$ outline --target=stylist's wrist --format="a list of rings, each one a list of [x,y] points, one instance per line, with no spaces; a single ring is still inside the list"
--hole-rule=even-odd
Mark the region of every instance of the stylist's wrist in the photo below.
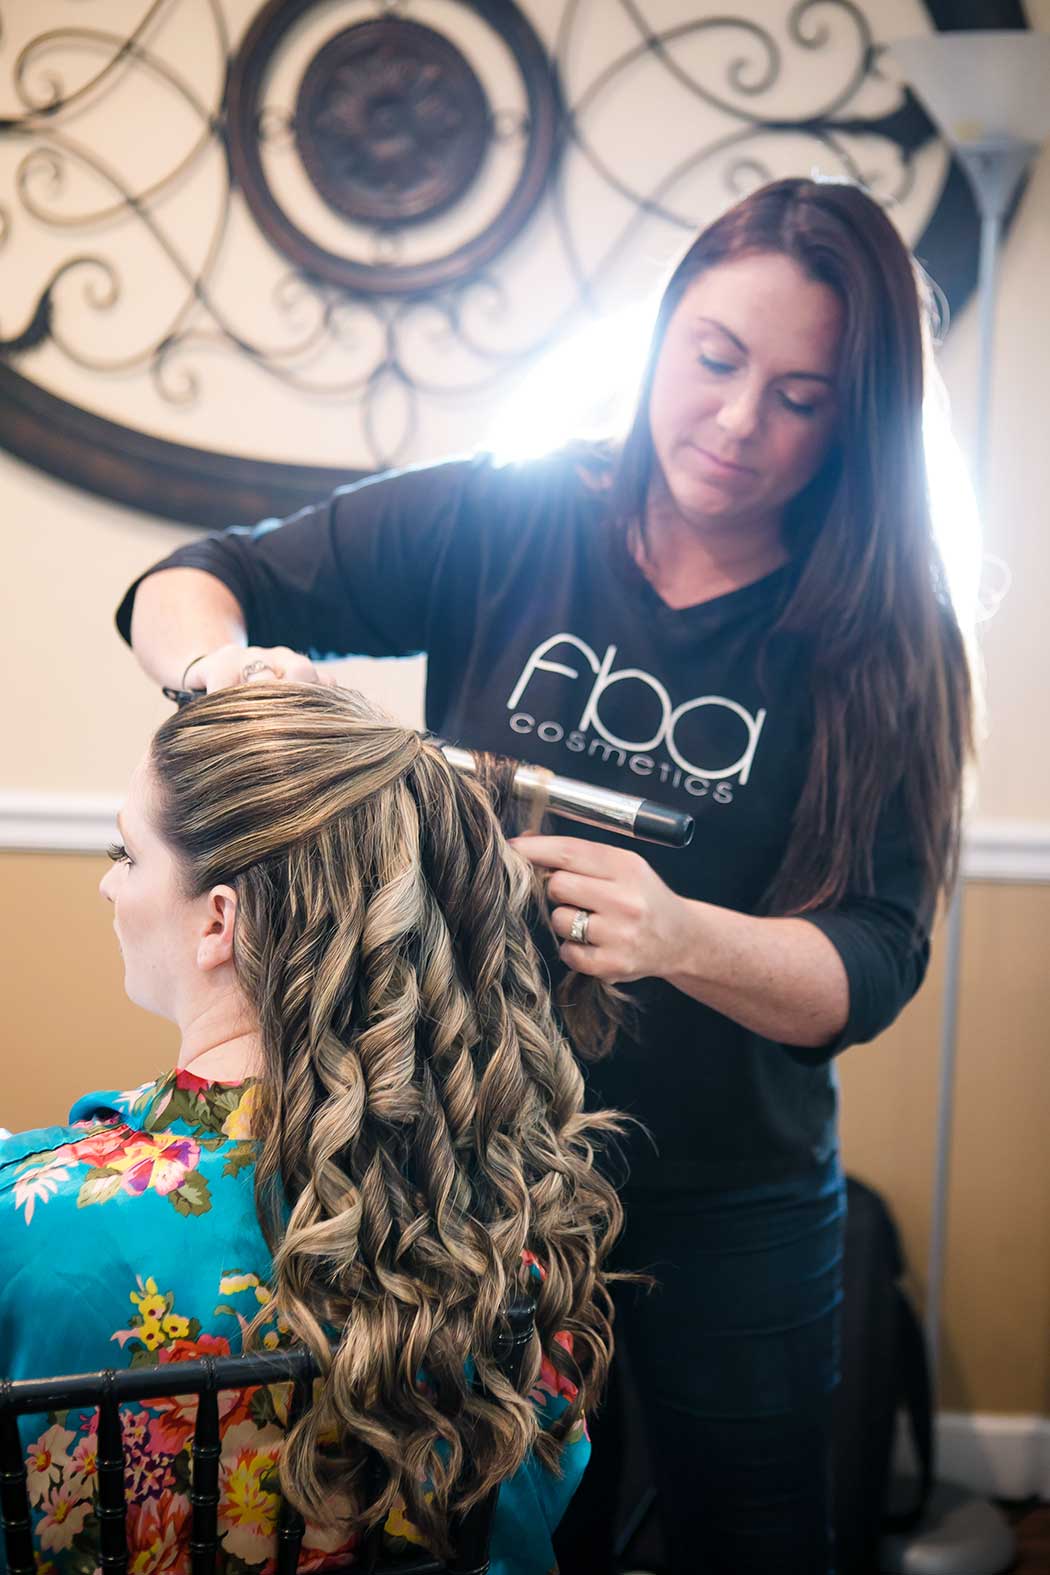
[[[667,965],[661,969],[660,977],[667,983],[679,989],[687,989],[689,984],[694,984],[702,972],[702,960],[711,943],[708,928],[713,910],[711,905],[674,894],[675,910],[673,924],[673,939],[667,950]]]

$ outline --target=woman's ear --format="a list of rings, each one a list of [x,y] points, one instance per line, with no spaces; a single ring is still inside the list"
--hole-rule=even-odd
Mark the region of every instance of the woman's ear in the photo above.
[[[232,960],[235,925],[238,899],[235,890],[227,885],[220,885],[211,889],[204,899],[204,920],[198,943],[196,964],[204,972],[210,971]]]

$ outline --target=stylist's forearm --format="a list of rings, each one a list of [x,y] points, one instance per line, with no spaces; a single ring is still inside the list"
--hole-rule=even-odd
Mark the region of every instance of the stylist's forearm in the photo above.
[[[131,625],[131,645],[144,671],[161,685],[178,686],[186,665],[197,656],[229,644],[246,644],[245,622],[241,607],[227,587],[214,576],[195,568],[174,568],[149,576],[136,590]]]
[[[801,919],[757,918],[706,903],[683,900],[681,946],[674,971],[665,976],[672,985],[766,1038],[793,1045],[816,1047],[834,1040],[846,1024],[849,1006],[849,988],[845,968],[834,946],[819,929]]]

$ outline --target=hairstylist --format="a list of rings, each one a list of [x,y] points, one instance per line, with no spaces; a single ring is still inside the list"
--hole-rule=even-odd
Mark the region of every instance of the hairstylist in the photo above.
[[[963,769],[971,746],[970,685],[964,647],[930,529],[922,442],[923,320],[915,269],[891,222],[857,187],[790,179],[759,189],[700,234],[674,273],[661,305],[633,427],[615,451],[571,449],[529,465],[498,467],[485,457],[413,470],[352,486],[280,525],[222,533],[175,552],[127,594],[117,622],[156,681],[211,690],[247,677],[308,679],[318,653],[428,654],[426,724],[443,737],[689,809],[698,823],[689,849],[636,851],[600,834],[522,839],[519,847],[546,870],[564,964],[626,985],[641,1007],[638,1025],[590,1075],[601,1099],[633,1110],[654,1135],[632,1151],[621,1262],[656,1274],[661,1290],[619,1303],[656,1465],[673,1571],[817,1575],[829,1568],[827,1451],[840,1281],[842,1181],[837,1154],[834,1055],[886,1028],[923,980],[933,906],[955,867]],[[616,1417],[597,1430],[593,1466],[563,1529],[563,1575],[609,1568]]]

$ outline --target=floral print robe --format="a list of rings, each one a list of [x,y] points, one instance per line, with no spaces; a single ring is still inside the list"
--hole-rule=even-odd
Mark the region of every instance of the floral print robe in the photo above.
[[[73,1107],[69,1125],[0,1137],[0,1377],[31,1378],[126,1365],[163,1365],[202,1355],[237,1353],[246,1326],[269,1301],[269,1257],[254,1210],[251,1119],[257,1083],[217,1084],[180,1070],[130,1093],[91,1093]],[[123,1408],[129,1543],[133,1575],[188,1575],[190,1450],[196,1403],[192,1396]],[[277,1506],[275,1471],[289,1386],[277,1385],[221,1395],[220,1570],[233,1575],[265,1575],[273,1569]],[[95,1412],[72,1411],[21,1420],[40,1569],[58,1575],[91,1575],[97,1565]],[[492,1549],[492,1575],[542,1575],[556,1568],[550,1537],[580,1479],[590,1448],[582,1422],[564,1445],[560,1480],[531,1459],[500,1490]],[[352,1547],[341,1534],[308,1526],[299,1570],[316,1572],[352,1561]],[[532,1396],[542,1423],[560,1415],[574,1392],[546,1361]],[[422,1540],[400,1509],[386,1521],[389,1552]],[[262,1342],[273,1349],[284,1335],[275,1317]]]

